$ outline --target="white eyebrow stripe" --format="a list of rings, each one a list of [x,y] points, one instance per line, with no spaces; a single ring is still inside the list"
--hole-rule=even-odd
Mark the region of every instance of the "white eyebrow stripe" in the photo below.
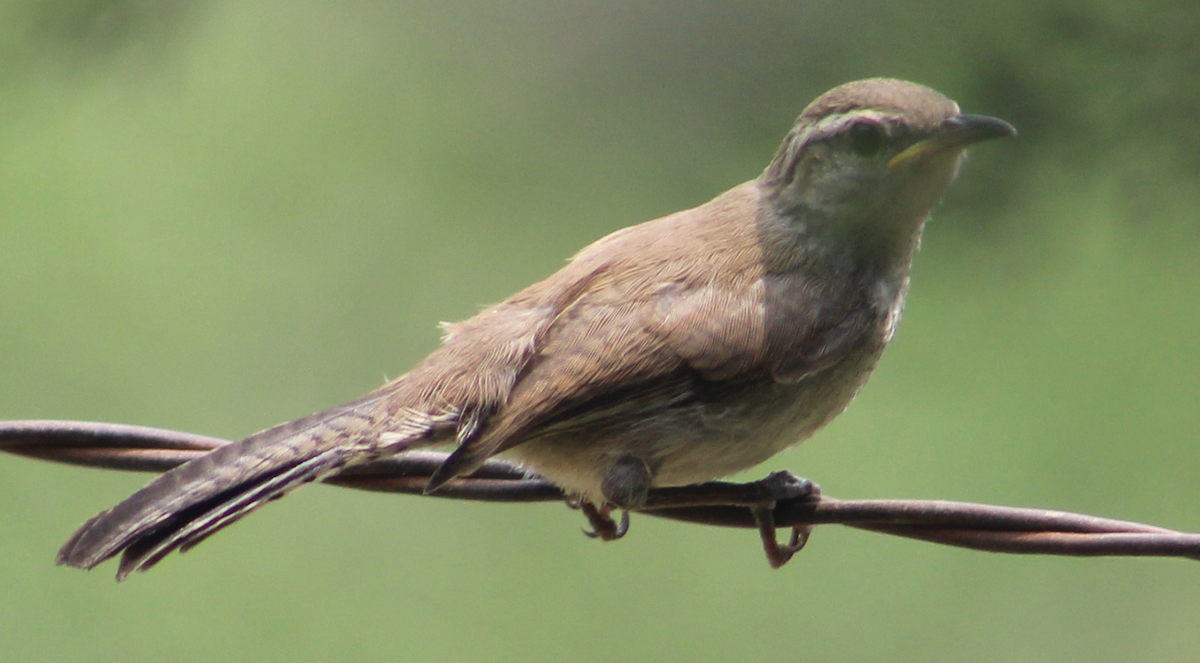
[[[899,119],[896,115],[870,109],[858,109],[846,112],[830,114],[809,127],[798,137],[800,144],[817,137],[826,137],[838,134],[846,129],[850,124],[862,120],[873,121],[886,127],[894,123]]]
[[[865,119],[879,123],[886,126],[899,120],[897,116],[876,110],[870,109],[856,109],[849,111],[832,113],[822,118],[812,125],[805,127],[804,131],[788,137],[786,145],[786,157],[783,163],[792,164],[796,163],[800,151],[811,142],[828,138],[841,132],[851,123]]]

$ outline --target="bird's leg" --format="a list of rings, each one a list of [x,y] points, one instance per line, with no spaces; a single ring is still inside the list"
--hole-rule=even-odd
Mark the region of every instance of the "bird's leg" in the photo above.
[[[780,544],[776,536],[776,527],[774,519],[774,509],[778,501],[819,495],[820,489],[812,481],[798,477],[790,472],[784,470],[773,473],[761,480],[748,484],[759,487],[764,493],[761,499],[749,505],[756,522],[768,562],[773,569],[778,569],[789,561],[793,555],[804,547],[813,529],[813,525],[794,526],[788,543]]]
[[[626,455],[617,459],[608,470],[601,484],[601,491],[608,503],[626,511],[637,509],[645,505],[653,478],[652,470],[645,461],[632,455]]]
[[[772,568],[780,568],[804,547],[813,528],[811,525],[795,526],[787,543],[781,544],[776,537],[774,510],[779,501],[820,496],[820,490],[817,485],[786,470],[775,472],[760,480],[743,484],[717,482],[657,490],[654,498],[647,506],[653,474],[647,463],[633,456],[623,456],[611,466],[600,486],[607,502],[600,505],[581,499],[577,504],[591,524],[592,530],[584,532],[589,536],[606,541],[619,539],[628,531],[629,511],[645,507],[658,508],[710,505],[742,506],[750,509],[754,517],[768,562]],[[614,521],[610,514],[615,508],[623,511],[620,521]],[[706,488],[724,488],[722,496],[712,495]]]
[[[597,505],[585,500],[581,501],[580,507],[592,526],[592,530],[584,532],[589,536],[606,541],[619,539],[627,532],[629,524],[629,511],[643,506],[647,498],[653,477],[652,471],[646,462],[634,456],[626,455],[617,459],[609,469],[601,484],[601,490],[606,500],[603,505]],[[610,514],[614,508],[623,510],[620,523],[613,520]]]
[[[810,480],[801,478],[787,471],[778,471],[761,480],[747,483],[709,482],[684,486],[657,488],[648,498],[645,508],[651,510],[706,506],[736,506],[750,509],[756,522],[768,561],[773,568],[781,567],[804,546],[812,529],[811,525],[793,527],[789,543],[781,544],[776,540],[774,510],[779,501],[807,498],[817,499],[820,495],[820,488]]]

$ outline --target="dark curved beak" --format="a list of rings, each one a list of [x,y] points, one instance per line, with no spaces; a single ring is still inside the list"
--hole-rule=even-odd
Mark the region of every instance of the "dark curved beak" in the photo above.
[[[937,130],[933,135],[910,146],[891,158],[886,166],[890,169],[909,163],[924,156],[951,150],[961,150],[972,144],[994,139],[1015,136],[1017,132],[1012,125],[1000,119],[982,115],[959,114],[949,118]]]

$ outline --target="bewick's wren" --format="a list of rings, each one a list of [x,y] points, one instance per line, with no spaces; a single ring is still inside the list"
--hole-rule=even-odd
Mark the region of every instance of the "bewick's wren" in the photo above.
[[[150,566],[173,549],[189,547],[272,498],[342,468],[419,447],[456,441],[458,446],[429,483],[431,490],[498,454],[516,460],[606,514],[608,508],[638,508],[651,487],[687,485],[744,470],[805,439],[842,411],[865,382],[897,326],[922,225],[957,173],[966,145],[1015,133],[998,119],[961,114],[956,104],[932,89],[899,80],[873,79],[841,85],[808,105],[763,174],[698,207],[615,232],[584,249],[563,269],[466,321],[446,326],[444,343],[410,372],[351,403],[263,431],[164,474],[123,502],[87,522],[61,550],[58,562],[88,569],[125,550],[118,577]]]

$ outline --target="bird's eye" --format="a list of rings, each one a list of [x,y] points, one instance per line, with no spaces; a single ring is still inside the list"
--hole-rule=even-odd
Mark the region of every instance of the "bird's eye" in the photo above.
[[[872,157],[878,154],[884,145],[885,137],[883,128],[874,122],[858,122],[849,127],[849,143],[852,150],[861,157]]]

